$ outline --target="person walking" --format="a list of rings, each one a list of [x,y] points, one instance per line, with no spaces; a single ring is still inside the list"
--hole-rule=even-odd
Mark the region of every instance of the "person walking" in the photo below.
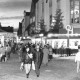
[[[43,64],[47,66],[48,64],[48,60],[49,50],[45,44],[43,51]]]
[[[41,60],[40,56],[41,56],[40,50],[39,49],[39,45],[36,46],[35,57],[35,61],[34,59],[35,67],[35,71],[38,78],[40,74],[40,72]]]
[[[49,57],[48,61],[51,61],[53,57],[52,55],[53,55],[52,47],[50,45],[49,50]]]
[[[80,64],[80,44],[78,47],[78,51],[75,57],[75,61],[77,64],[77,73],[78,73],[80,69],[79,70]]]
[[[21,66],[24,66],[26,73],[26,77],[29,78],[29,74],[31,69],[32,59],[32,54],[29,47],[25,48],[24,46],[23,48],[23,52],[22,57]],[[22,69],[23,69],[23,68],[22,67]]]
[[[17,53],[19,57],[19,62],[21,62],[22,56],[22,48],[20,44],[19,43]]]
[[[11,48],[8,44],[6,47],[6,55],[7,61],[10,57],[11,51]]]
[[[0,62],[4,61],[5,63],[6,61],[6,56],[5,49],[6,51],[5,47],[2,46],[0,50],[1,57],[0,58]]]

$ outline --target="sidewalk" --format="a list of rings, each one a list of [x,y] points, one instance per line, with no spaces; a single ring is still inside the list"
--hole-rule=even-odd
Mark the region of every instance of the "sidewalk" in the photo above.
[[[71,61],[74,59],[70,60],[66,60],[67,58],[67,56],[64,60],[63,58],[65,57],[54,57],[52,61],[49,62],[48,66],[43,66],[42,64],[40,71],[40,77],[37,78],[36,75],[35,71],[32,70],[30,74],[30,77],[27,79],[26,79],[25,72],[26,71],[20,71],[19,66],[20,68],[20,63],[18,59],[18,56],[14,54],[12,54],[10,60],[9,60],[5,63],[6,62],[0,63],[0,80],[75,80],[80,80],[80,75],[79,77],[80,73],[78,75],[76,72],[76,65],[74,61]],[[72,57],[68,58],[71,59],[71,58]]]

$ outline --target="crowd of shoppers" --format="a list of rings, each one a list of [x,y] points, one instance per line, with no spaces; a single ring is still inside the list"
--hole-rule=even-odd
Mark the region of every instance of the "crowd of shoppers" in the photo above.
[[[0,48],[0,62],[4,61],[5,62],[10,58],[11,50],[11,46],[7,45],[3,47],[2,45]]]
[[[28,43],[26,44],[18,44],[18,48],[17,52],[19,56],[19,60],[21,63],[20,69],[22,70],[25,69],[27,79],[29,76],[30,72],[32,68],[32,67],[36,67],[34,68],[36,69],[34,69],[37,76],[38,78],[40,75],[40,70],[41,64],[43,64],[47,66],[49,61],[52,59],[52,54],[53,54],[51,46],[47,45],[42,46],[42,44],[36,44]],[[34,64],[34,66],[33,66],[32,65],[33,62]]]
[[[28,78],[29,78],[30,73],[31,69],[35,70],[36,76],[39,77],[40,75],[40,70],[41,64],[46,65],[44,66],[48,66],[49,60],[50,62],[53,58],[53,52],[54,52],[52,48],[49,44],[44,45],[44,46],[41,44],[40,43],[36,44],[30,43],[22,44],[18,44],[14,43],[13,45],[7,44],[7,45],[3,47],[2,45],[0,48],[0,62],[4,62],[2,61],[7,62],[5,61],[9,60],[11,53],[16,54],[17,54],[19,58],[19,62],[21,63],[20,68],[21,70],[25,69],[27,79]],[[75,61],[77,64],[77,74],[79,72],[80,60],[80,46],[78,46],[78,51],[75,57]]]
[[[26,75],[26,76],[28,79],[31,69],[35,70],[36,76],[39,77],[40,75],[40,70],[41,64],[43,64],[47,66],[49,61],[52,59],[52,53],[53,55],[52,48],[52,47],[48,45],[44,45],[44,46],[41,44],[34,44],[30,43],[22,44],[17,44],[15,43],[12,45],[7,44],[7,45],[3,47],[2,45],[0,48],[0,62],[4,62],[2,61],[7,62],[5,61],[9,60],[11,53],[13,54],[17,54],[19,58],[19,62],[21,63],[20,68],[21,70],[25,69]]]

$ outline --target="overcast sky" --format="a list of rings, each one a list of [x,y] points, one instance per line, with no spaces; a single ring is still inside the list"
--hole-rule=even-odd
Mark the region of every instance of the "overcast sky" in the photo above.
[[[0,21],[3,27],[4,26],[14,26],[14,28],[18,28],[19,23],[22,19],[21,15],[22,16],[23,16],[23,12],[25,9],[28,13],[30,10],[31,4],[31,0],[0,0]],[[19,17],[20,18],[17,17],[18,15]]]

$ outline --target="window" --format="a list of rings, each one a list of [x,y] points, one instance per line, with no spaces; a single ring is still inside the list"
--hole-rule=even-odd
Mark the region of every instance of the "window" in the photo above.
[[[71,23],[80,23],[80,0],[70,0],[71,2],[70,1],[71,8],[70,12],[71,18]]]
[[[42,19],[44,16],[44,0],[42,0]]]

